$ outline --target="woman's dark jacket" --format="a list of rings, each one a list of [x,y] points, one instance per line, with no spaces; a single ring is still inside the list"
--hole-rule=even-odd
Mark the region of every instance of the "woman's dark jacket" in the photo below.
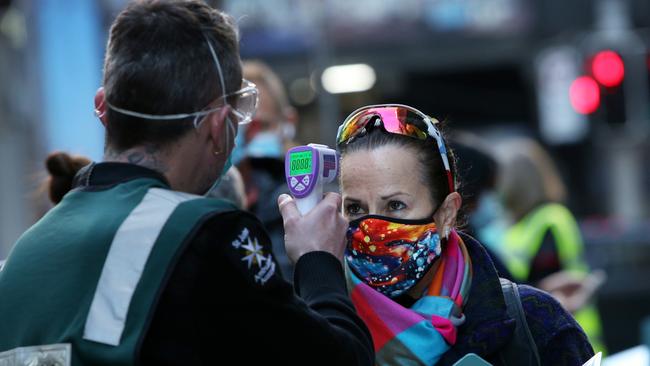
[[[498,276],[490,258],[482,246],[470,236],[461,234],[472,260],[473,277],[467,304],[464,309],[466,322],[458,328],[457,342],[443,357],[437,365],[452,365],[468,353],[475,353],[494,365],[500,365],[499,354],[506,346],[514,334],[515,320],[508,315]],[[542,365],[581,365],[591,358],[594,352],[583,331],[573,318],[550,294],[526,285],[520,285],[519,289],[521,300],[529,328],[537,346]]]

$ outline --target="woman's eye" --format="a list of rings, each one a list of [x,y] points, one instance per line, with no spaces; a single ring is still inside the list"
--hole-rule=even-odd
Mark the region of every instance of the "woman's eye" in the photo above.
[[[389,211],[397,211],[402,210],[406,208],[406,206],[403,202],[399,201],[391,201],[388,203],[388,207]]]
[[[348,215],[358,215],[362,213],[362,210],[360,205],[356,203],[347,204],[345,210]]]

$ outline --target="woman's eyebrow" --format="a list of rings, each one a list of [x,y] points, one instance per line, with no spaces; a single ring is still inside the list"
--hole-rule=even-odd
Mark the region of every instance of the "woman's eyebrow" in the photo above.
[[[399,191],[398,192],[392,193],[384,196],[380,196],[380,197],[382,200],[386,200],[395,196],[401,195],[410,196],[412,195],[410,194],[405,192]]]
[[[346,202],[351,201],[355,203],[358,203],[362,201],[359,199],[358,199],[351,197],[347,196],[349,197],[344,197],[343,201]]]

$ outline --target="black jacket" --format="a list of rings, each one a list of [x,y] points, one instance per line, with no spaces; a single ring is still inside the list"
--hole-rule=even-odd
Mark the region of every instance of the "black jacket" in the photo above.
[[[182,252],[168,272],[168,279],[161,291],[146,334],[139,347],[139,359],[141,365],[212,365],[223,364],[254,365],[268,364],[279,365],[372,365],[374,356],[371,337],[348,297],[341,263],[331,253],[313,252],[302,256],[295,267],[295,290],[280,276],[279,267],[272,256],[270,240],[255,217],[243,211],[233,211],[207,217],[188,239]],[[96,189],[143,177],[157,178],[164,182],[165,178],[156,172],[139,166],[117,163],[99,163],[83,169],[75,179],[76,189]]]
[[[494,365],[503,365],[500,359],[504,350],[514,335],[515,321],[507,311],[498,275],[488,255],[480,243],[468,235],[461,234],[472,261],[472,283],[464,310],[466,321],[459,327],[456,344],[444,355],[437,365],[441,366],[452,365],[468,353],[475,353]],[[565,366],[581,365],[593,356],[594,352],[582,329],[568,312],[549,294],[530,286],[519,285],[520,297],[527,324],[537,347],[542,365]]]

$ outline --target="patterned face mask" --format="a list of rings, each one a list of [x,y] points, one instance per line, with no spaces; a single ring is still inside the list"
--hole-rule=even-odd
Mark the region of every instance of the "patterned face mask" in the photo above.
[[[389,297],[393,298],[400,295],[415,285],[426,273],[435,259],[440,256],[441,250],[440,237],[437,231],[435,223],[430,219],[418,220],[409,220],[397,219],[374,215],[369,215],[350,222],[347,234],[347,244],[345,258],[350,268],[358,278],[371,287]]]

